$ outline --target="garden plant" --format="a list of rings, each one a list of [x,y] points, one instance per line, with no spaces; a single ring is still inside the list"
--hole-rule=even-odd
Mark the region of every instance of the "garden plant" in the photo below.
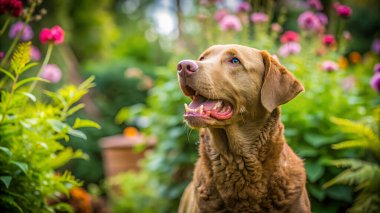
[[[51,28],[44,28],[39,35],[40,42],[47,45],[47,51],[41,64],[39,61],[41,57],[36,51],[29,40],[33,38],[33,32],[28,23],[36,20],[35,8],[42,2],[38,1],[30,1],[25,5],[19,0],[0,1],[0,14],[3,22],[0,36],[5,36],[9,29],[9,47],[0,57],[1,89],[0,116],[0,208],[1,212],[53,212],[60,211],[73,212],[72,206],[60,201],[70,195],[72,190],[81,185],[82,181],[74,177],[70,171],[62,171],[56,170],[72,159],[77,158],[87,159],[86,154],[79,150],[74,150],[70,147],[63,146],[73,137],[78,137],[86,141],[86,135],[79,129],[85,127],[101,128],[98,124],[90,120],[75,118],[74,122],[68,122],[68,118],[85,106],[77,101],[87,93],[94,85],[92,76],[79,85],[64,85],[55,91],[44,89],[46,85],[59,82],[62,75],[61,71],[56,64],[48,64],[55,46],[64,42],[64,31],[59,25]]]

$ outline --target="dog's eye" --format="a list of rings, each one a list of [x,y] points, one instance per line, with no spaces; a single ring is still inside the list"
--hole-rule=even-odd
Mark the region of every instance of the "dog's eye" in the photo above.
[[[235,64],[239,64],[240,62],[241,61],[237,58],[235,57],[231,59],[231,63]]]

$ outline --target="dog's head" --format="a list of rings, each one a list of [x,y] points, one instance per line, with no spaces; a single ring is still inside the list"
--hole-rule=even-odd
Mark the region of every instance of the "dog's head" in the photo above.
[[[198,60],[182,60],[177,66],[179,83],[184,94],[192,99],[189,105],[185,104],[186,111],[184,116],[187,123],[193,127],[221,127],[245,120],[245,116],[249,119],[255,119],[263,114],[272,112],[276,107],[289,101],[304,89],[301,83],[288,71],[267,52],[244,46],[236,45],[216,45],[209,48],[201,54]]]

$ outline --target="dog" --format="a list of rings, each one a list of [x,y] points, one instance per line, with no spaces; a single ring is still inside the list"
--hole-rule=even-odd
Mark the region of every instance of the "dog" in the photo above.
[[[280,106],[296,97],[304,88],[300,82],[284,67],[267,52],[244,46],[231,44],[212,46],[202,53],[198,60],[182,60],[177,67],[179,84],[184,95],[193,99],[189,105],[185,104],[184,121],[192,128],[200,128],[199,158],[196,163],[192,180],[183,193],[178,210],[181,213],[210,212],[279,212],[300,213],[311,212],[310,203],[306,189],[306,175],[303,162],[292,150],[287,144],[284,135],[284,127],[280,119]]]

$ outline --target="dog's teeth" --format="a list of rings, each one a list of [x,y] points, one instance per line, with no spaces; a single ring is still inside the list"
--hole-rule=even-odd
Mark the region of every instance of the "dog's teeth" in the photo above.
[[[189,111],[189,108],[187,104],[185,103],[184,105],[186,113],[187,112]]]
[[[215,105],[213,108],[213,110],[215,110],[221,106],[222,105],[222,101],[220,99]]]
[[[200,114],[203,114],[204,112],[204,108],[203,103],[200,107]]]

